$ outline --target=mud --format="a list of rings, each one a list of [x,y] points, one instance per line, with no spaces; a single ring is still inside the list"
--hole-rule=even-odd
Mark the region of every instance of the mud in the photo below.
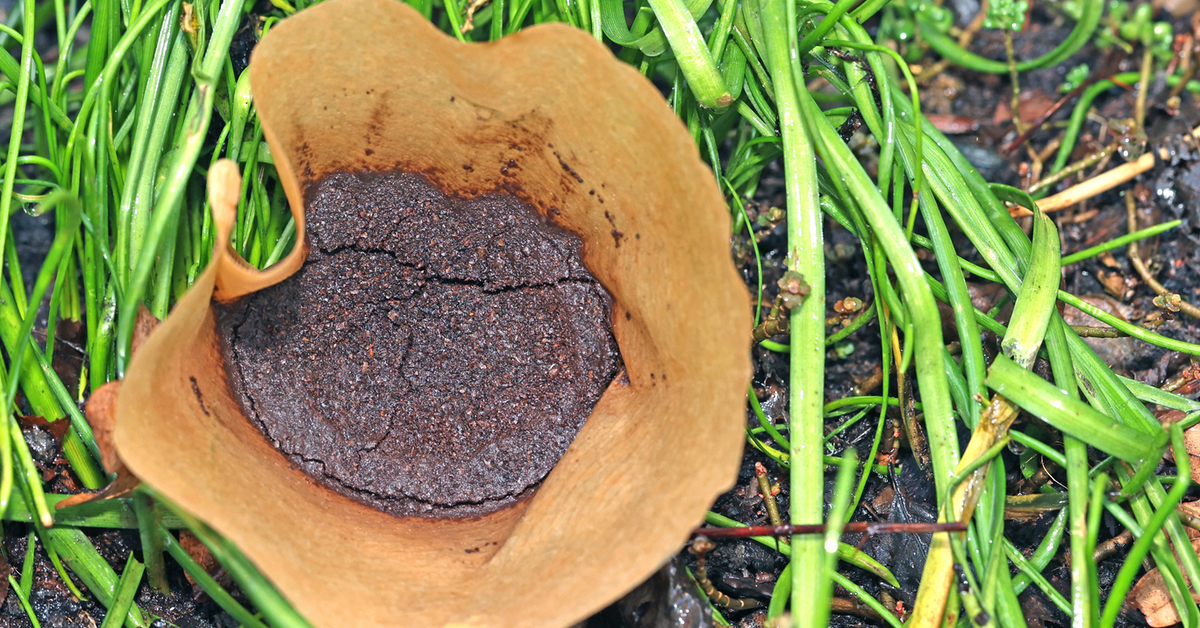
[[[529,495],[559,460],[620,366],[618,350],[610,329],[610,297],[582,265],[580,239],[542,219],[535,210],[510,196],[488,194],[471,200],[446,196],[418,174],[334,174],[311,186],[307,206],[311,251],[303,268],[283,283],[249,296],[224,310],[221,321],[232,388],[246,411],[270,442],[307,474],[337,492],[396,516],[477,516],[500,509]]]

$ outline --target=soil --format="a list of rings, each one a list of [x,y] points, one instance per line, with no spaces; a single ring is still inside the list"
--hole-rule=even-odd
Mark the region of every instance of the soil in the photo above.
[[[304,267],[287,281],[246,297],[223,312],[221,327],[227,346],[230,379],[238,399],[265,436],[298,467],[330,489],[396,516],[477,516],[500,509],[529,495],[561,457],[621,365],[610,325],[610,297],[580,262],[581,241],[512,196],[494,194],[466,200],[445,195],[419,174],[385,173],[334,174],[313,185],[307,209],[311,249]]]
[[[172,560],[166,560],[166,573],[170,592],[166,595],[155,592],[144,579],[134,599],[152,628],[233,628],[240,625],[188,582],[181,568]],[[31,595],[28,600],[42,626],[61,628],[94,628],[102,623],[106,615],[106,608],[89,594],[83,599],[76,598],[63,582],[40,542],[36,542],[34,548]],[[138,530],[116,530],[84,529],[85,533],[103,558],[119,575],[132,551],[141,555]],[[28,551],[31,525],[9,523],[5,528],[6,535],[3,548],[15,577],[22,568]],[[10,592],[0,604],[0,626],[7,628],[23,628],[32,626],[16,595]],[[74,587],[84,591],[88,590],[77,578],[73,578]],[[218,575],[228,588],[227,576]],[[247,604],[235,587],[233,593]]]

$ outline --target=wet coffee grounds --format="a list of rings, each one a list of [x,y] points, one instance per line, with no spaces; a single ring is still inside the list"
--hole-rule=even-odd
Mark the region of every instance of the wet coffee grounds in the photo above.
[[[310,189],[307,213],[311,249],[304,267],[289,279],[222,309],[220,321],[232,389],[247,413],[271,443],[317,482],[353,499],[398,516],[475,516],[498,510],[529,495],[561,457],[621,365],[610,325],[610,297],[580,262],[580,238],[553,225],[515,197],[497,194],[465,199],[445,195],[420,175],[398,173],[331,174]]]

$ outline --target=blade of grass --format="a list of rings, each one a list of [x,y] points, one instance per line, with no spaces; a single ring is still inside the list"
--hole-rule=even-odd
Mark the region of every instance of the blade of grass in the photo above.
[[[170,591],[166,579],[166,574],[163,559],[163,549],[158,531],[161,518],[160,511],[146,493],[135,489],[132,498],[133,505],[142,546],[143,559],[145,563],[144,567],[148,572],[148,581],[153,589],[164,595],[169,595]]]
[[[1151,550],[1152,543],[1167,520],[1175,511],[1175,506],[1181,501],[1191,484],[1189,455],[1183,441],[1182,431],[1176,423],[1169,428],[1178,471],[1176,482],[1145,527],[1141,535],[1130,549],[1125,561],[1115,579],[1099,624],[1106,628],[1113,626],[1124,602],[1127,593],[1133,582],[1133,578],[1140,569],[1143,560]],[[1181,608],[1180,616],[1185,615]]]
[[[229,44],[240,22],[243,0],[224,0],[214,24],[212,37],[201,60],[198,56],[193,71],[197,86],[182,122],[186,131],[182,144],[176,148],[164,182],[158,192],[155,208],[139,258],[130,279],[124,301],[120,306],[117,334],[117,371],[122,376],[128,363],[128,353],[138,306],[141,304],[158,251],[170,224],[177,220],[184,189],[204,143],[212,113],[215,83],[228,55]]]
[[[799,103],[804,93],[794,81],[798,68],[794,68],[795,5],[759,0],[746,20],[760,24],[780,120],[787,197],[788,259],[790,269],[801,274],[811,289],[801,306],[791,311],[790,396],[791,486],[821,486],[824,480],[823,447],[823,425],[825,306],[824,248],[814,149]],[[819,612],[807,603],[821,590],[823,560],[820,539],[803,537],[795,540],[796,548],[792,558],[792,598],[793,618],[801,628],[820,628]],[[823,517],[823,494],[817,490],[801,494],[793,493],[790,503],[791,523],[820,523]]]
[[[296,612],[292,606],[234,545],[217,534],[202,522],[184,511],[160,495],[151,493],[159,503],[171,509],[209,549],[247,596],[269,621],[274,628],[311,628],[311,624]]]
[[[30,621],[33,628],[42,628],[28,599],[29,595],[11,575],[8,575],[9,585],[9,590],[16,595],[20,606]],[[31,555],[33,551],[27,550]]]
[[[100,628],[119,628],[122,624],[130,609],[144,570],[144,566],[133,558],[134,554],[130,553],[116,589],[116,593]]]
[[[93,595],[107,608],[111,608],[115,600],[118,577],[111,567],[98,552],[86,535],[77,528],[55,527],[46,530],[43,539],[48,545],[53,545],[67,566],[74,572]],[[132,605],[124,616],[124,625],[128,628],[146,628],[147,624],[140,610],[136,605]]]
[[[1100,20],[1104,5],[1103,0],[1085,0],[1082,4],[1080,17],[1075,26],[1065,40],[1049,52],[1038,58],[1016,63],[1016,72],[1023,72],[1050,67],[1070,57],[1090,40]],[[1005,74],[1011,70],[1006,62],[988,59],[962,48],[954,39],[938,30],[936,26],[918,17],[921,37],[944,58],[960,66],[979,72],[998,74]]]
[[[34,19],[35,7],[35,0],[23,0],[23,25],[21,47],[21,62],[15,78],[17,87],[13,109],[8,148],[4,166],[4,178],[0,186],[0,250],[4,250],[7,234],[17,170],[18,161],[25,124],[26,109],[30,96],[30,85],[33,62],[35,25]],[[0,70],[10,77],[14,76],[10,69],[0,66]],[[0,57],[8,57],[7,52],[1,51]]]
[[[1005,356],[996,356],[985,382],[988,386],[1065,434],[1084,439],[1096,448],[1130,462],[1140,462],[1161,455],[1162,446],[1156,445],[1141,432],[1113,420],[1072,397],[1066,392],[1022,368]]]
[[[233,618],[247,628],[267,628],[265,624],[238,602],[200,565],[187,553],[171,533],[165,528],[160,526],[158,530],[161,541],[164,547],[171,555],[196,582],[206,594]]]

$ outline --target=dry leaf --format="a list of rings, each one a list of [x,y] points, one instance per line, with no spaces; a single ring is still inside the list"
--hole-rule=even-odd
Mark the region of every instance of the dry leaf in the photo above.
[[[185,529],[179,532],[179,544],[190,557],[209,575],[214,575],[219,571],[220,567],[208,547],[190,531]],[[196,582],[190,574],[185,573],[185,577],[193,586]],[[203,590],[196,588],[200,593]]]
[[[295,218],[298,247],[266,272],[247,266],[227,244],[240,187],[236,167],[226,161],[211,168],[208,183],[220,244],[208,268],[131,361],[116,407],[115,446],[131,471],[233,541],[315,626],[391,626],[402,616],[407,626],[563,626],[587,617],[645,579],[677,551],[714,499],[734,483],[742,449],[745,389],[750,377],[747,294],[727,255],[729,220],[719,189],[686,130],[651,83],[584,32],[561,25],[536,26],[492,44],[462,44],[439,32],[409,6],[388,0],[330,0],[280,22],[256,48],[250,70],[257,109]],[[490,515],[471,519],[395,518],[319,486],[264,440],[230,395],[211,301],[228,301],[277,283],[295,272],[305,260],[304,194],[310,184],[335,171],[421,172],[444,191],[469,197],[497,189],[514,194],[584,240],[583,262],[613,297],[612,325],[627,374],[611,383],[571,446],[531,499]]]
[[[55,508],[61,509],[99,499],[108,499],[126,496],[140,484],[140,480],[129,471],[117,453],[113,440],[113,431],[115,424],[116,404],[121,385],[121,381],[111,381],[95,390],[89,398],[85,410],[85,415],[91,427],[105,469],[117,477],[100,493],[83,493],[74,495],[59,502]],[[144,306],[140,306],[138,312],[133,335],[131,339],[131,355],[136,354],[160,322]]]
[[[1132,588],[1126,598],[1126,603],[1141,611],[1152,628],[1158,628],[1178,624],[1181,620],[1172,602],[1163,578],[1158,568],[1154,568],[1145,574]],[[1200,539],[1192,539],[1192,547],[1200,551]],[[1200,597],[1193,590],[1192,595],[1193,600],[1200,601]]]

